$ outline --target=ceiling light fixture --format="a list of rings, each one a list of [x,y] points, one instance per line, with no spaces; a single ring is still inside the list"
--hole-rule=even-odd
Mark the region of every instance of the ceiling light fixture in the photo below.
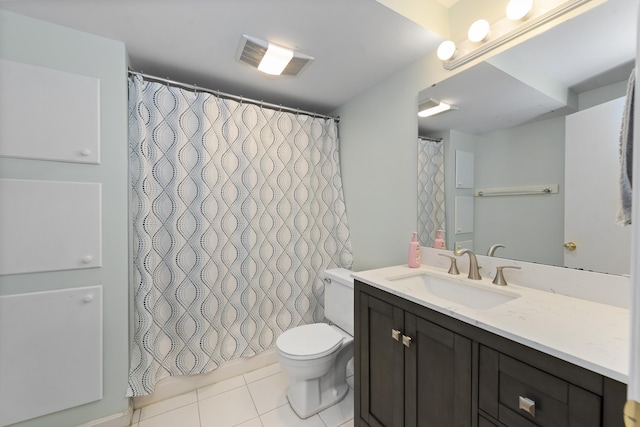
[[[449,104],[430,98],[420,104],[419,109],[418,116],[423,118],[428,117],[447,111],[452,110],[456,110],[457,108]]]
[[[280,75],[287,66],[293,57],[294,53],[292,50],[276,45],[272,43],[268,43],[268,48],[258,66],[258,70],[271,75]]]
[[[261,39],[243,34],[236,53],[236,58],[239,62],[243,62],[266,73],[271,75],[294,76],[299,75],[314,58],[300,52],[294,51]]]
[[[469,39],[456,44],[455,58],[444,59],[439,57],[443,62],[443,67],[447,70],[452,70],[476,59],[505,44],[512,41],[537,28],[554,20],[578,7],[588,3],[592,0],[536,0],[536,7],[533,7],[533,0],[510,0],[507,12],[508,16],[492,24],[482,20],[474,22],[470,28],[468,35]],[[492,35],[487,40],[489,29]],[[519,16],[515,21],[511,19]]]
[[[480,19],[474,22],[473,22],[468,31],[468,39],[473,42],[479,42],[485,39],[489,33],[490,29],[490,25],[488,21],[484,19]]]
[[[507,6],[506,11],[506,15],[508,19],[516,21],[524,19],[531,11],[533,6],[533,0],[510,0]]]
[[[454,42],[450,40],[446,40],[440,44],[437,50],[437,55],[440,60],[446,61],[452,59],[455,54],[456,50],[456,46]]]

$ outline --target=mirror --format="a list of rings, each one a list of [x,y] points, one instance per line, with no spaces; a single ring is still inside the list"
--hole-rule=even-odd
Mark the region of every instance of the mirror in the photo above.
[[[634,66],[636,51],[637,3],[633,0],[609,0],[600,5],[481,63],[419,92],[419,102],[431,98],[450,103],[459,109],[419,120],[419,135],[442,140],[444,154],[445,224],[447,248],[470,247],[478,254],[485,254],[493,244],[504,244],[494,252],[497,257],[578,268],[615,274],[628,274],[631,227],[616,226],[619,132],[629,77]],[[576,160],[565,137],[588,126],[598,130],[605,126],[592,121],[602,119],[613,123],[614,135],[608,137],[608,159],[596,158],[596,167],[587,167],[583,160]],[[612,214],[594,214],[586,204],[589,193],[595,193],[597,204],[609,206]],[[611,186],[593,191],[578,187],[585,177],[600,182],[612,182]],[[585,256],[588,235],[602,235],[592,260]],[[589,153],[602,144],[584,137],[576,151]],[[570,235],[565,220],[570,224],[584,222],[587,228],[584,234]],[[469,167],[456,169],[456,157],[461,158],[471,157],[472,178],[469,183]],[[565,214],[576,201],[584,209],[566,219]],[[528,192],[528,194],[486,196],[490,191]],[[610,266],[599,262],[608,258],[623,260],[623,265]],[[421,245],[433,246],[434,234],[421,238]],[[419,201],[419,219],[431,207]],[[610,103],[615,104],[614,113],[597,111]],[[583,165],[582,178],[575,178],[576,164]],[[578,248],[574,252],[563,245],[574,240]],[[604,223],[615,226],[612,232],[599,230]],[[623,243],[614,243],[614,238],[621,238]]]

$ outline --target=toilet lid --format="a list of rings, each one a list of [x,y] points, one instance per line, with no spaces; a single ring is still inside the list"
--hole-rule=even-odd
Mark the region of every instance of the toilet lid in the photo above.
[[[327,324],[323,323],[303,325],[286,331],[277,339],[276,345],[281,352],[294,356],[301,357],[321,356],[330,353],[340,346],[343,339],[343,335]]]

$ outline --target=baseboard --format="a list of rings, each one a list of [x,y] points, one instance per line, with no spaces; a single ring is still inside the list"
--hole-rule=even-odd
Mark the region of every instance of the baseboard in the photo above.
[[[129,406],[127,410],[122,412],[105,417],[95,420],[89,422],[76,427],[130,427],[133,414],[134,411],[133,406],[133,399],[129,399]]]
[[[279,362],[278,361],[277,353],[275,349],[270,349],[250,358],[228,361],[209,373],[189,376],[174,376],[165,378],[158,382],[154,392],[150,395],[137,397],[133,398],[133,405],[135,409],[141,408],[197,389],[203,387]]]

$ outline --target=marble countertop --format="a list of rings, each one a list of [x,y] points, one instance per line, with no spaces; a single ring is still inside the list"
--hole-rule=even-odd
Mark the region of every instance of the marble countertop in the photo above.
[[[467,279],[464,273],[456,276],[447,274],[445,269],[423,265],[419,268],[409,268],[403,265],[352,273],[354,278],[375,287],[470,324],[624,383],[628,383],[629,359],[630,313],[628,309],[539,290],[510,283],[505,287],[496,287],[490,279],[474,280]],[[472,286],[487,286],[498,292],[502,290],[519,295],[518,297],[494,307],[483,309],[476,309],[435,296],[419,286],[403,284],[402,281],[388,280],[405,275],[413,275],[421,272],[436,277],[461,283],[472,282]]]

